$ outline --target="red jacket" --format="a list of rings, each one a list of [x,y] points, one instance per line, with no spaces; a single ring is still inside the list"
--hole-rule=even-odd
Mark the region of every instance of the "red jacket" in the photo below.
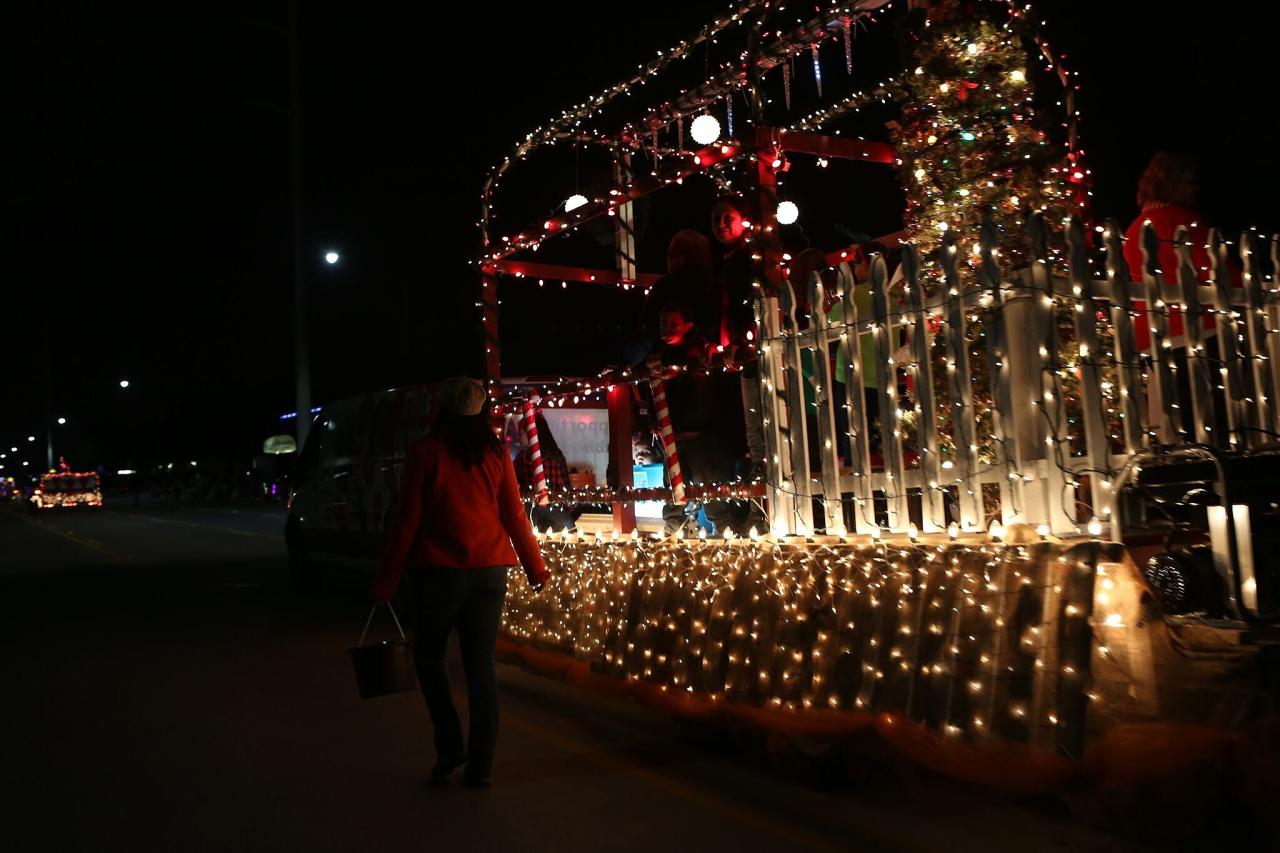
[[[389,598],[406,566],[416,570],[437,566],[467,568],[514,565],[518,557],[531,584],[545,582],[548,574],[521,501],[511,461],[499,448],[487,453],[483,463],[469,468],[451,454],[440,437],[428,435],[413,450],[401,491],[397,516],[389,525],[383,562],[373,590],[379,600]]]
[[[1161,272],[1161,280],[1167,284],[1177,284],[1178,259],[1173,242],[1177,226],[1187,225],[1191,248],[1191,259],[1200,283],[1205,283],[1211,276],[1209,255],[1204,247],[1208,238],[1207,228],[1199,223],[1199,216],[1192,210],[1176,205],[1146,205],[1125,233],[1124,254],[1132,282],[1142,283],[1143,257],[1141,234],[1143,223],[1149,219],[1160,242],[1156,266]],[[1146,352],[1150,345],[1150,327],[1148,314],[1143,313],[1134,319],[1135,343],[1139,352]],[[1186,334],[1181,309],[1171,304],[1168,308],[1168,333],[1170,337],[1181,337]],[[1203,328],[1207,331],[1216,330],[1214,315],[1206,314],[1202,319]],[[1134,300],[1134,311],[1146,312],[1146,300]]]

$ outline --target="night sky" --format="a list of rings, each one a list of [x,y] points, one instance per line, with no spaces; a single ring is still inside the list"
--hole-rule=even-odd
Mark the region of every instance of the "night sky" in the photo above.
[[[287,5],[275,0],[261,3],[140,5],[61,2],[32,3],[11,26],[17,49],[7,97],[3,307],[0,311],[0,443],[10,446],[36,434],[32,465],[43,460],[46,348],[54,415],[68,418],[55,443],[78,467],[138,465],[176,458],[247,460],[293,407],[289,150]],[[397,4],[303,3],[301,17],[307,277],[311,301],[313,395],[316,402],[480,369],[475,269],[466,265],[476,246],[480,188],[486,172],[524,133],[693,32],[727,3],[452,4],[443,13]],[[1216,14],[1167,3],[1086,4],[1038,3],[1046,33],[1081,77],[1082,136],[1095,176],[1095,211],[1127,221],[1136,213],[1133,186],[1148,156],[1162,146],[1191,153],[1201,166],[1202,213],[1211,224],[1279,231],[1275,47],[1241,4]],[[564,369],[579,339],[613,335],[618,296],[577,293],[523,318],[507,359],[512,372]],[[899,197],[878,185],[851,195],[850,226],[874,230],[898,216]],[[651,270],[675,228],[702,224],[706,210],[652,211],[643,259]],[[330,247],[345,255],[336,268],[321,259]]]

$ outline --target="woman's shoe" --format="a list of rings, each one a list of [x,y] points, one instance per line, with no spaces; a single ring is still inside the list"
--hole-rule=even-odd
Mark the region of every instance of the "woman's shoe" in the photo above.
[[[451,774],[466,763],[466,756],[463,754],[446,759],[441,757],[430,771],[429,784],[436,785],[445,784]]]
[[[478,789],[485,789],[491,787],[491,779],[487,776],[481,776],[468,773],[463,776],[463,783],[466,787]]]

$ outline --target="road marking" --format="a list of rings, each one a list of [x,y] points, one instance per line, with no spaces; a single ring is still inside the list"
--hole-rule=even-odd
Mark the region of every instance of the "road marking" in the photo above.
[[[63,530],[52,527],[44,522],[28,518],[19,513],[14,513],[15,517],[28,524],[50,534],[62,537],[84,547],[115,559],[124,560],[132,559],[132,555],[117,552],[98,541]]]
[[[263,538],[279,541],[284,539],[283,534],[270,534],[222,526],[176,519],[169,519],[136,513],[126,513],[138,518],[147,519],[154,522],[174,524],[220,531],[245,536]]]
[[[841,850],[848,849],[834,841],[765,816],[745,806],[719,798],[698,787],[676,781],[661,773],[638,763],[571,739],[511,713],[505,715],[501,725],[519,730],[548,742],[560,749],[580,755],[597,764],[638,776],[688,802],[729,813],[733,818],[772,833],[788,836],[796,844],[810,850]],[[874,844],[906,850],[901,843],[879,837],[866,839]]]

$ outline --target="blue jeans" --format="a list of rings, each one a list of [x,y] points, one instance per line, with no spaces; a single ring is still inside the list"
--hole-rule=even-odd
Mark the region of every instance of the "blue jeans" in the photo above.
[[[446,761],[464,753],[464,741],[460,720],[452,699],[445,663],[450,632],[457,629],[468,691],[469,736],[465,743],[468,775],[487,778],[492,768],[498,721],[498,695],[494,652],[507,586],[507,567],[475,568],[424,567],[411,573],[416,620],[415,659],[418,678],[433,723],[435,748],[439,757]]]

